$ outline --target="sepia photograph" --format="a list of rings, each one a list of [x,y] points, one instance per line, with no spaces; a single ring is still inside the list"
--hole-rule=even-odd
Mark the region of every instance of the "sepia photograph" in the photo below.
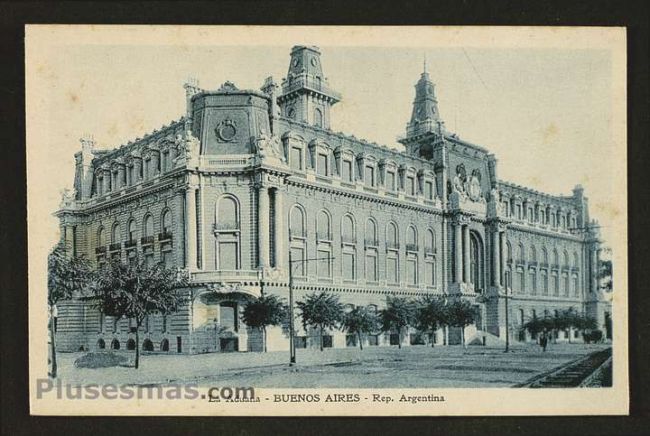
[[[48,415],[569,415],[628,414],[626,103],[625,32],[624,28],[239,26],[121,26],[31,25],[26,27],[26,63],[30,393],[32,413]]]

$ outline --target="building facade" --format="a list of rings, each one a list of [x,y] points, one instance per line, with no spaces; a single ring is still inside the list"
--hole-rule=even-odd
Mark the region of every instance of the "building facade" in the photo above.
[[[400,151],[331,130],[329,109],[341,99],[323,74],[319,48],[296,46],[292,51],[287,76],[279,85],[271,78],[258,90],[241,90],[228,81],[215,91],[200,89],[197,83],[186,83],[187,111],[180,120],[110,151],[96,149],[92,139],[83,139],[77,155],[73,194],[65,196],[58,212],[62,238],[72,256],[84,255],[100,265],[114,257],[126,262],[138,253],[149,263],[159,262],[189,271],[191,279],[182,307],[171,316],[152,315],[141,329],[142,344],[136,344],[133,324],[127,319],[110,319],[78,299],[57,306],[57,341],[60,350],[142,347],[145,351],[196,353],[220,351],[261,351],[262,335],[242,322],[242,305],[266,292],[288,299],[289,265],[293,267],[294,300],[316,291],[336,292],[347,308],[362,305],[379,312],[390,294],[414,298],[430,294],[471,301],[481,316],[464,332],[470,342],[503,341],[507,330],[514,340],[534,340],[517,328],[531,317],[571,308],[595,317],[602,327],[612,311],[598,285],[597,272],[601,245],[597,224],[589,216],[587,199],[579,185],[568,196],[554,196],[498,179],[496,157],[484,148],[467,142],[447,130],[439,112],[434,85],[425,69],[415,87],[415,99]],[[403,336],[378,332],[363,339],[369,345],[421,343],[422,337],[414,329]],[[287,349],[289,342],[286,328],[269,328],[268,350]],[[325,346],[341,347],[357,345],[355,338],[334,330],[325,337]],[[318,336],[297,323],[297,347],[317,345]],[[445,341],[458,343],[461,332],[451,329]],[[561,332],[559,340],[566,339],[578,332]],[[441,331],[432,340],[443,343]]]

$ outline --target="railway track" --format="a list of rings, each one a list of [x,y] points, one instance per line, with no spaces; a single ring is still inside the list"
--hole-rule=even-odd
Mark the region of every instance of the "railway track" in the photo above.
[[[544,388],[558,388],[581,387],[586,380],[606,362],[612,357],[612,348],[607,349],[595,352],[577,360],[564,365],[549,372],[535,377],[522,384],[514,386],[517,387]]]

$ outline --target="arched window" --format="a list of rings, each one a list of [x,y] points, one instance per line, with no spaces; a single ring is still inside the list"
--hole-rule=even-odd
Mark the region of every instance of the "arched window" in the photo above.
[[[512,254],[512,248],[510,243],[509,240],[506,244],[506,248],[507,256],[506,258],[508,263],[512,263],[513,259]]]
[[[317,240],[324,240],[329,241],[332,239],[331,230],[331,221],[329,213],[325,210],[321,210],[317,216]]]
[[[162,226],[162,233],[169,234],[172,230],[171,213],[168,209],[163,212],[161,223],[162,223],[161,228]]]
[[[386,232],[386,236],[387,248],[398,249],[399,247],[399,235],[397,225],[393,222],[389,222],[387,226]]]
[[[322,128],[323,126],[323,116],[322,112],[319,108],[315,108],[314,113],[314,125],[317,127]]]
[[[357,278],[356,248],[354,244],[356,243],[355,224],[352,215],[348,214],[343,216],[341,223],[341,235],[343,248],[342,249],[342,275],[344,280],[353,280]]]
[[[97,246],[100,247],[106,245],[105,234],[104,227],[102,226],[100,226],[97,233]]]
[[[216,246],[215,266],[217,270],[228,271],[239,270],[241,266],[240,257],[240,226],[239,203],[236,197],[232,195],[224,195],[218,199],[216,206],[215,229],[217,233]]]
[[[416,228],[412,225],[410,225],[407,230],[406,250],[412,252],[417,252],[419,247],[418,246],[418,241],[417,232]]]
[[[557,249],[554,249],[553,252],[553,263],[556,267],[559,266],[559,257]]]
[[[519,243],[518,245],[517,260],[519,263],[524,263],[525,261],[525,251],[524,247],[522,243]]]
[[[574,252],[573,257],[573,268],[576,268],[576,270],[579,266],[579,258],[577,252]]]
[[[111,235],[111,244],[115,244],[121,241],[120,227],[119,223],[115,223],[112,228]]]
[[[294,205],[290,213],[290,233],[292,237],[305,237],[306,230],[305,225],[305,215],[303,210],[299,205]]]
[[[356,242],[354,221],[352,216],[349,214],[345,214],[342,219],[341,230],[342,242],[352,244]]]
[[[432,229],[428,229],[426,233],[425,249],[426,253],[435,253],[436,246],[435,235],[434,231]]]
[[[366,245],[375,247],[378,243],[377,232],[377,227],[375,221],[369,218],[366,223],[366,230],[365,239]]]
[[[570,264],[568,252],[565,250],[563,254],[563,258],[564,264],[562,265],[566,268],[569,268]]]
[[[153,218],[151,215],[147,215],[144,220],[143,232],[145,237],[153,236],[154,232]]]
[[[386,279],[388,284],[392,284],[394,285],[399,283],[399,234],[397,225],[393,222],[388,222],[386,229]]]
[[[217,229],[222,230],[228,230],[239,229],[238,203],[234,197],[230,196],[224,196],[219,199],[217,205],[217,218],[216,216]]]
[[[537,262],[537,254],[535,246],[531,246],[530,250],[529,255],[530,262]]]
[[[483,277],[483,253],[481,241],[473,231],[470,235],[470,278],[476,292],[483,290],[484,286]]]
[[[131,219],[128,224],[128,242],[132,242],[136,240],[136,227],[135,220]]]
[[[542,249],[542,262],[546,264],[548,264],[548,252],[546,248],[544,246]]]

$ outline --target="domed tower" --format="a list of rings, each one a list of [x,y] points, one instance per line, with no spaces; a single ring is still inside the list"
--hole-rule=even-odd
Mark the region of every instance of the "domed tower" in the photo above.
[[[425,60],[424,69],[420,78],[415,86],[416,93],[411,118],[406,127],[406,136],[400,141],[406,148],[406,152],[414,154],[431,160],[433,152],[433,146],[435,141],[441,139],[444,132],[444,122],[441,118],[438,108],[438,103],[435,93],[435,85],[431,80],[427,70]]]
[[[330,107],[341,100],[341,95],[330,88],[323,74],[320,57],[320,50],[313,46],[294,46],[291,52],[290,66],[286,77],[282,83],[282,93],[278,98],[278,103],[282,116],[301,122],[307,123],[325,129],[330,129]]]

